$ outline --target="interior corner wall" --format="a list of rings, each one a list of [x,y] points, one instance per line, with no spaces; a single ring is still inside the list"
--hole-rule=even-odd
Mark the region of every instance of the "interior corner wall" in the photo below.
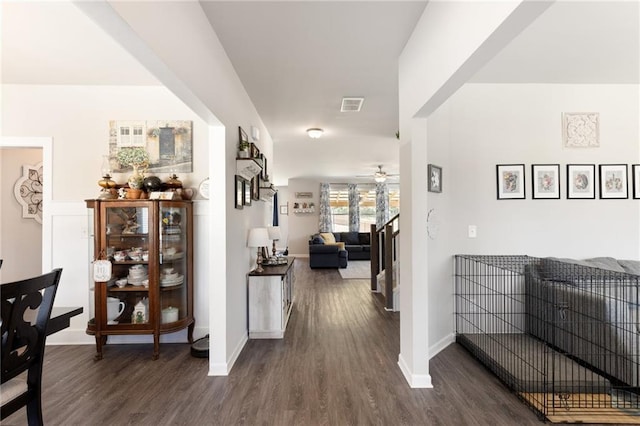
[[[292,255],[302,257],[308,257],[308,243],[309,237],[318,231],[319,215],[319,208],[317,207],[313,213],[296,213],[294,210],[295,203],[313,202],[317,206],[319,206],[319,201],[320,181],[313,179],[297,179],[289,179],[288,192],[288,199],[287,199],[289,211],[288,217],[289,235],[289,251]],[[312,198],[297,198],[296,192],[308,192],[312,193]],[[283,198],[280,203],[286,203]]]
[[[278,214],[278,220],[281,237],[276,243],[276,248],[279,250],[285,250],[289,245],[289,219],[292,214],[291,207],[288,202],[290,195],[289,186],[278,186],[277,189],[278,204],[276,207]],[[286,214],[281,213],[284,206],[286,210]]]
[[[42,149],[22,148],[0,148],[0,259],[5,259],[0,274],[0,283],[7,283],[39,275],[42,273],[42,225],[32,218],[22,218],[22,207],[14,197],[14,185],[23,174],[22,165],[35,165],[42,161]]]
[[[430,207],[442,203],[441,237],[430,242],[429,255],[430,309],[429,347],[435,346],[453,332],[453,309],[451,271],[453,254],[520,254],[580,258],[603,256],[632,259],[640,259],[640,200],[630,198],[625,200],[573,200],[566,199],[566,164],[640,164],[639,123],[640,90],[638,85],[466,84],[429,118],[429,162],[439,161],[450,166],[444,168],[443,194],[429,194]],[[600,113],[600,148],[565,148],[562,142],[561,113],[579,111]],[[497,200],[496,164],[525,164],[526,200]],[[560,164],[561,184],[561,199],[531,199],[531,164]],[[467,235],[469,225],[477,225],[477,238],[471,240]]]

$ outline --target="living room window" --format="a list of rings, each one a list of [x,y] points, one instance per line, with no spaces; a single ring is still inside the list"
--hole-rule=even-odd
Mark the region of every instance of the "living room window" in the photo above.
[[[332,219],[332,232],[349,232],[349,201],[348,188],[347,184],[330,184],[330,204]],[[359,232],[370,232],[370,225],[376,223],[376,188],[374,184],[358,184],[359,202]],[[399,184],[387,184],[389,193],[389,219],[399,212]]]

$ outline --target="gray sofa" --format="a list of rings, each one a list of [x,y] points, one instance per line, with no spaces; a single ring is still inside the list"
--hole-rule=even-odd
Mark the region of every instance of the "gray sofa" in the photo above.
[[[616,385],[640,387],[640,303],[638,290],[640,279],[640,261],[617,260],[612,258],[597,258],[584,260],[545,258],[525,267],[525,287],[526,331],[544,342],[603,373]]]
[[[362,232],[333,232],[336,243],[344,243],[346,251],[348,252],[348,260],[370,260],[370,233]],[[315,234],[310,237],[309,243],[310,247],[313,245],[324,244],[326,243],[319,234]],[[310,257],[311,255],[311,249],[310,250]]]
[[[345,249],[341,249],[338,245],[310,244],[309,247],[309,264],[311,268],[346,268],[348,264],[348,253]]]

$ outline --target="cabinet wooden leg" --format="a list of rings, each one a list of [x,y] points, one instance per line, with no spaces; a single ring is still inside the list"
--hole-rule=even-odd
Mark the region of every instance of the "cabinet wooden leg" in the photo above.
[[[159,357],[159,334],[154,334],[154,350],[152,358],[152,360],[157,360]]]
[[[191,345],[193,342],[193,333],[195,326],[195,321],[193,321],[188,327],[188,341]]]
[[[103,336],[98,334],[97,333],[95,337],[96,343],[96,348],[97,352],[93,360],[98,361],[103,359],[103,346],[106,344],[107,340],[107,335]]]

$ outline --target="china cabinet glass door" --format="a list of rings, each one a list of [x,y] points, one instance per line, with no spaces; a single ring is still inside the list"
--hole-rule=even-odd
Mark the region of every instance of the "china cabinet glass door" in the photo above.
[[[151,208],[148,204],[143,205],[139,203],[122,203],[112,207],[107,203],[103,204],[104,208],[104,245],[103,249],[108,259],[112,261],[112,279],[106,283],[106,297],[103,301],[104,305],[103,313],[106,317],[106,326],[131,327],[146,328],[153,320],[150,309],[149,277],[153,275],[153,262],[158,258],[154,255],[149,230]]]
[[[160,265],[159,285],[160,301],[160,317],[161,327],[176,322],[189,316],[190,307],[188,301],[188,284],[190,280],[188,263],[190,255],[188,241],[189,215],[183,203],[161,202],[159,210],[160,219],[159,223]]]

